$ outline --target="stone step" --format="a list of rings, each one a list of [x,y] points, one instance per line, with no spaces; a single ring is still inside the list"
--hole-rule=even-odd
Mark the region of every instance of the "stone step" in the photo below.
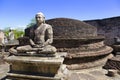
[[[114,50],[110,47],[108,46],[104,46],[106,47],[99,49],[95,51],[92,50],[88,51],[80,51],[76,53],[72,52],[74,53],[68,53],[68,55],[64,58],[69,58],[67,59],[71,58],[69,59],[74,58],[78,58],[91,57],[100,56],[108,54],[109,54]]]
[[[99,58],[92,57],[96,59],[94,61],[89,59],[89,61],[86,61],[87,58],[81,59],[71,60],[67,60],[69,61],[64,62],[64,64],[67,64],[67,68],[70,70],[77,70],[90,68],[100,66],[105,64],[108,59],[114,57],[112,56],[114,55],[111,54],[107,55],[101,58],[97,57]]]
[[[53,77],[39,76],[31,75],[21,74],[11,73],[7,73],[7,75],[6,79],[10,79],[21,80],[62,80],[58,77]]]

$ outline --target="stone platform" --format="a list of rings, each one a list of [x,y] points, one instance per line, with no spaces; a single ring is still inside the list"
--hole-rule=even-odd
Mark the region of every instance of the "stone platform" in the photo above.
[[[107,70],[101,68],[103,67],[101,66],[97,67],[96,67],[88,69],[76,70],[78,71],[74,70],[76,71],[71,71],[68,73],[68,77],[67,80],[120,80],[120,75],[117,74],[115,77],[112,77],[106,76],[107,72]],[[7,75],[6,74],[9,70],[9,65],[7,64],[1,64],[0,67],[0,80],[6,80],[3,78]],[[16,80],[20,80],[22,79],[18,79]],[[31,79],[27,79],[25,80],[29,80]],[[34,80],[33,78],[32,80]],[[41,80],[40,78],[39,80]]]
[[[64,58],[59,55],[60,56],[52,57],[44,57],[28,56],[11,56],[5,59],[10,65],[10,70],[7,74],[7,78],[10,79],[20,79],[24,80],[22,79],[37,80],[61,80],[61,77],[58,76],[58,71],[63,62]]]
[[[75,54],[76,53],[71,53],[69,56],[69,54],[65,57],[64,64],[66,64],[68,69],[73,70],[77,70],[89,68],[98,66],[103,65],[106,63],[107,59],[111,58],[114,56],[110,53],[113,49],[110,47],[106,46],[102,48],[98,48],[100,49],[93,51],[95,50],[87,51],[79,51],[79,52]]]

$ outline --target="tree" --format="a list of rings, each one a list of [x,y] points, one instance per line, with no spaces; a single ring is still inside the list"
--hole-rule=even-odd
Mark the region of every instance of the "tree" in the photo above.
[[[16,29],[17,30],[13,30],[13,31],[15,35],[15,39],[16,39],[24,35],[24,31],[23,31]]]
[[[35,24],[36,22],[37,21],[33,18],[29,24],[26,26],[29,27]]]
[[[15,36],[15,40],[16,39],[24,35],[24,31],[21,29],[14,29],[13,32]],[[6,36],[8,36],[9,32],[9,28],[10,30],[9,26],[8,28],[6,28],[3,30]]]

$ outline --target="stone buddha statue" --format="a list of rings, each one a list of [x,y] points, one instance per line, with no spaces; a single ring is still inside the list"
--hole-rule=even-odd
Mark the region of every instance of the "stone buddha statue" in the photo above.
[[[45,18],[44,14],[40,12],[41,13],[37,13],[35,16],[36,22],[36,24],[32,26],[25,30],[25,31],[29,30],[29,31],[28,35],[26,32],[25,36],[30,38],[29,39],[30,44],[28,45],[20,46],[15,48],[11,48],[9,51],[11,52],[9,53],[16,53],[23,52],[30,53],[34,52],[35,53],[40,53],[38,54],[42,53],[53,54],[56,52],[56,48],[55,47],[51,45],[53,41],[53,30],[51,25],[45,23]]]
[[[14,40],[15,39],[14,36],[15,36],[13,30],[11,29],[9,29],[8,38],[8,40]]]

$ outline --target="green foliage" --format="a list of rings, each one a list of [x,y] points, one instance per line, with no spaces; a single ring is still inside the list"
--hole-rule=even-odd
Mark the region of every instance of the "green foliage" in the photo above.
[[[13,31],[15,36],[15,40],[16,39],[24,35],[24,33],[23,29],[19,28],[18,29],[14,29]],[[36,22],[37,21],[33,18],[27,26],[28,27],[29,27],[35,24]],[[8,27],[3,30],[6,36],[8,36],[10,27]]]
[[[26,26],[29,27],[35,24],[36,23],[35,19],[30,20],[32,21]]]
[[[8,36],[9,31],[10,27],[8,27],[3,30],[5,34],[5,36]]]
[[[14,31],[13,29],[14,36],[15,34],[15,39],[16,39],[24,35],[24,31],[20,29],[15,29]],[[9,29],[11,28],[7,28],[3,30],[6,36],[8,36],[9,32]]]
[[[15,40],[16,39],[24,35],[24,31],[22,31],[15,29],[17,30],[13,30],[15,36]]]

